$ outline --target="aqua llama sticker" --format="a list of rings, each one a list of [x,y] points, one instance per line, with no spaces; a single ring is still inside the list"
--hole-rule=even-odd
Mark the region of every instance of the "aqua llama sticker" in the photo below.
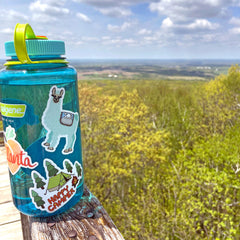
[[[42,144],[46,151],[53,152],[55,151],[62,137],[66,139],[66,143],[62,152],[64,154],[69,154],[73,152],[76,139],[76,132],[78,127],[79,119],[79,115],[76,111],[75,113],[67,110],[62,110],[63,101],[65,93],[65,88],[58,88],[54,85],[50,90],[47,105],[42,117],[42,124],[47,131],[46,139]]]
[[[62,207],[75,195],[77,187],[81,183],[82,175],[82,167],[77,161],[73,164],[67,159],[64,160],[64,169],[60,169],[52,160],[48,159],[44,159],[44,166],[47,178],[42,177],[37,171],[32,171],[31,177],[34,183],[34,187],[29,189],[29,193],[34,204],[37,209],[48,211],[46,212],[52,213],[56,211]]]

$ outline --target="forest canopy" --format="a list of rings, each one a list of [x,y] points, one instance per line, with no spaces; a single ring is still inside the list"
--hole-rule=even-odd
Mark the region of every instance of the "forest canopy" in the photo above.
[[[239,154],[240,130],[239,117],[240,69],[237,65],[231,67],[227,75],[221,75],[208,82],[186,81],[153,81],[149,80],[113,81],[79,81],[79,88],[83,152],[86,183],[94,194],[98,197],[126,239],[239,239],[240,203],[240,192],[239,179],[240,167]]]

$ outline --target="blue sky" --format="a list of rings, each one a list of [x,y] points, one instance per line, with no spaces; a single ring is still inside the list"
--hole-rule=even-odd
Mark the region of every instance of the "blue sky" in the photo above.
[[[67,58],[92,59],[132,59],[136,58],[147,59],[168,59],[181,58],[185,59],[198,58],[216,58],[227,59],[240,58],[240,0],[116,0],[32,0],[22,0],[12,1],[0,0],[0,59],[5,58],[3,43],[13,39],[13,31],[16,23],[29,23],[37,35],[45,35],[50,39],[64,40],[66,44]]]

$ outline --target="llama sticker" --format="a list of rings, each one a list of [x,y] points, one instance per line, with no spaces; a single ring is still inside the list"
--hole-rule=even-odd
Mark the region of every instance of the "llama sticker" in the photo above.
[[[42,124],[47,131],[46,138],[42,145],[46,151],[53,152],[55,151],[60,141],[60,138],[66,138],[66,143],[62,152],[64,154],[69,154],[73,152],[76,139],[76,132],[78,127],[79,119],[79,114],[76,112],[67,111],[62,109],[63,101],[65,93],[65,88],[58,88],[54,85],[50,90],[47,105],[42,117]]]

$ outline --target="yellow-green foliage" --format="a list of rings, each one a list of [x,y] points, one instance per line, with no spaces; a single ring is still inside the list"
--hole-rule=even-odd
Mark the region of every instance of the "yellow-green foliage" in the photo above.
[[[234,66],[229,69],[229,75],[221,75],[217,77],[213,80],[206,84],[204,88],[201,89],[201,94],[199,100],[199,110],[195,114],[195,122],[198,126],[199,134],[205,137],[217,133],[223,133],[227,126],[233,126],[239,115],[238,108],[239,99],[240,81],[240,76],[239,72],[240,68],[238,66]]]
[[[141,236],[148,240],[149,231],[153,233],[150,239],[154,239],[154,234],[158,229],[158,225],[155,219],[160,213],[159,195],[162,194],[160,190],[162,175],[165,169],[164,165],[170,148],[167,146],[168,134],[164,131],[156,129],[154,121],[150,116],[148,107],[143,102],[136,91],[128,92],[122,92],[119,97],[113,96],[99,96],[94,86],[89,88],[87,93],[86,88],[80,86],[79,91],[79,96],[92,96],[88,101],[83,100],[84,104],[80,104],[83,113],[82,122],[84,158],[86,172],[86,181],[91,185],[91,189],[104,204],[110,215],[114,217],[115,222],[119,227],[123,233],[127,235],[129,239],[135,239]],[[91,120],[86,122],[86,112],[91,116]],[[98,111],[92,105],[93,102],[98,102]],[[147,219],[153,219],[149,223]],[[144,211],[144,214],[138,215]],[[147,205],[145,201],[147,197]]]
[[[174,182],[177,187],[172,188],[173,194],[178,196],[178,200],[176,203],[176,219],[182,227],[181,238],[190,240],[190,236],[195,236],[195,239],[239,239],[240,204],[240,196],[239,175],[240,167],[239,163],[240,149],[239,145],[240,139],[240,128],[237,126],[226,132],[224,136],[218,134],[206,141],[202,141],[196,144],[192,150],[185,150],[179,153],[175,162],[179,177],[175,177]]]
[[[207,83],[199,83],[148,81],[129,82],[125,81],[86,83],[79,84],[79,88],[83,150],[86,183],[94,194],[98,197],[126,239],[145,239],[149,240],[166,239],[197,239],[201,240],[214,239],[240,239],[239,223],[240,219],[240,158],[240,133],[239,114],[240,70],[238,66],[233,66],[229,71],[228,75],[222,75]]]

